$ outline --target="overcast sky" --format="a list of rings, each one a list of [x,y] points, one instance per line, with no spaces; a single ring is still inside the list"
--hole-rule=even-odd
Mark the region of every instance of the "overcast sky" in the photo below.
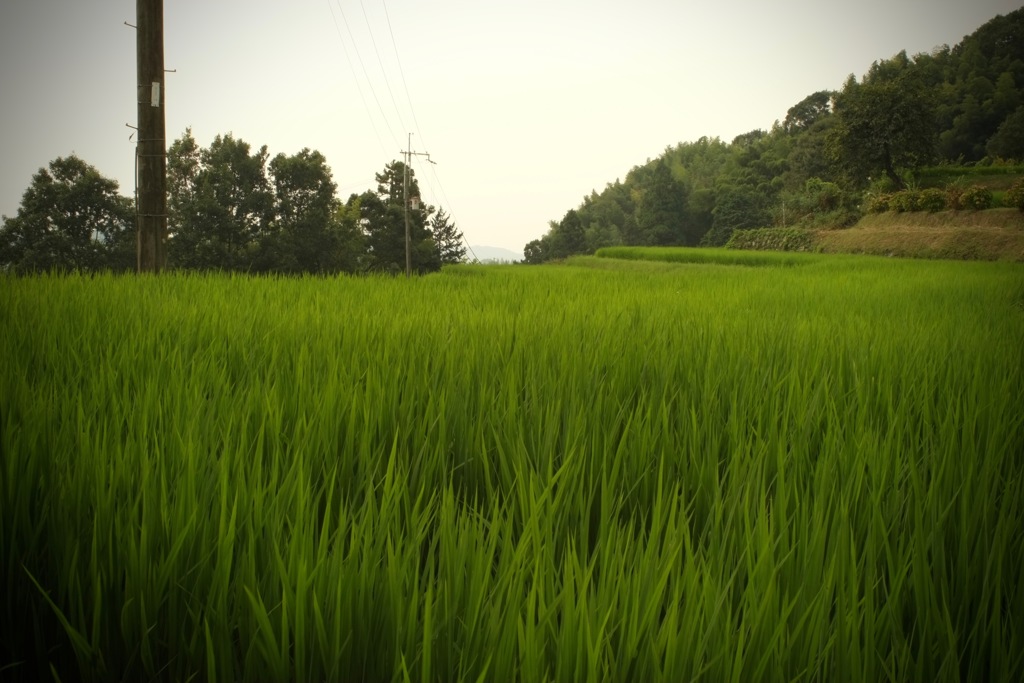
[[[519,250],[584,198],[675,143],[716,136],[725,140],[783,119],[788,108],[816,90],[838,89],[849,74],[863,75],[873,61],[906,49],[911,55],[958,42],[992,17],[1019,9],[1022,0],[673,0],[514,0],[166,0],[164,10],[167,81],[167,133],[176,140],[190,125],[200,146],[227,132],[257,147],[267,144],[271,156],[313,148],[325,154],[342,198],[374,186],[373,175],[399,156],[411,131],[414,151],[429,152],[437,167],[414,161],[425,202],[448,209],[471,243]],[[133,0],[1,0],[0,19],[0,213],[14,216],[34,172],[56,158],[74,153],[119,182],[124,195],[133,193],[133,147],[126,124],[136,124],[135,85],[136,51]]]

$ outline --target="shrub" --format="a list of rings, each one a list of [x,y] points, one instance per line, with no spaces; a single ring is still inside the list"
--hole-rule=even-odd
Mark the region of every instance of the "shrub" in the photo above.
[[[947,206],[952,210],[959,210],[963,209],[963,196],[965,189],[962,185],[950,184],[946,189]]]
[[[962,208],[968,210],[984,210],[991,207],[993,199],[992,192],[988,189],[979,185],[972,185],[964,190],[961,199]]]
[[[1024,213],[1024,179],[1019,179],[1006,191],[1004,198],[1004,204],[1008,207],[1017,208]]]
[[[867,212],[872,213],[883,213],[889,211],[892,195],[887,193],[868,194],[866,205]]]
[[[890,201],[890,209],[899,212],[912,212],[920,209],[920,193],[915,190],[906,189],[898,192],[893,195]]]
[[[918,202],[919,210],[931,212],[936,212],[944,210],[947,205],[947,193],[940,189],[936,188],[929,188],[921,191]]]
[[[843,201],[843,194],[841,188],[835,183],[823,181],[815,177],[806,181],[804,190],[805,200],[812,210],[816,212],[830,212],[839,208]]]
[[[857,223],[862,216],[861,212],[854,210],[845,208],[841,208],[836,210],[825,213],[816,213],[808,215],[793,225],[792,227],[798,227],[808,229],[832,229],[850,227]]]
[[[745,249],[779,251],[792,251],[803,252],[813,250],[814,242],[811,232],[798,228],[764,228],[748,230],[735,230],[725,247],[733,249]]]

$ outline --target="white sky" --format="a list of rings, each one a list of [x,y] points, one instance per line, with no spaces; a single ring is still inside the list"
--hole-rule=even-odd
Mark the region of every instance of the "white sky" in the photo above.
[[[373,177],[405,147],[407,132],[413,132],[413,150],[429,151],[437,166],[414,162],[425,202],[447,208],[471,243],[520,250],[591,191],[600,189],[675,143],[717,136],[725,140],[784,118],[788,108],[816,90],[838,89],[849,74],[863,75],[872,62],[905,49],[911,54],[958,42],[994,16],[1019,9],[1022,0],[716,0],[520,0],[513,2],[444,0],[165,0],[165,67],[178,70],[167,76],[167,133],[173,141],[189,126],[202,147],[228,131],[257,148],[266,143],[272,156],[312,148],[325,154],[342,198],[374,186]],[[135,3],[130,0],[2,0],[0,8],[0,213],[14,216],[33,173],[57,157],[75,153],[118,182],[124,195],[133,192],[133,148],[125,123],[135,124],[135,30]]]

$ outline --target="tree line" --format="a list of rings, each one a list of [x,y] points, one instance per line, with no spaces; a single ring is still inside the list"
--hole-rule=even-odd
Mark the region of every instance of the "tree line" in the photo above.
[[[231,135],[218,135],[208,147],[200,147],[188,130],[168,148],[167,167],[168,199],[168,266],[175,269],[290,274],[401,272],[405,267],[405,200],[420,195],[415,172],[400,161],[393,161],[375,176],[378,187],[341,201],[325,158],[320,152],[306,148],[295,154],[270,156],[266,146],[256,149]],[[0,268],[16,272],[131,270],[136,266],[135,201],[118,194],[118,185],[79,157],[60,157],[34,175],[15,217],[4,217],[0,233]],[[439,270],[444,264],[462,262],[466,253],[462,234],[446,211],[422,204],[408,210],[412,270],[423,273]]]
[[[860,80],[851,75],[839,90],[814,92],[791,107],[783,121],[738,136],[728,143],[708,137],[666,148],[662,155],[630,170],[624,178],[586,196],[580,204],[549,225],[548,233],[524,246],[525,261],[536,263],[615,245],[725,245],[734,230],[778,226],[850,226],[860,218],[865,194],[906,189],[918,171],[932,164],[962,165],[1024,162],[1024,8],[992,19],[953,48],[946,46],[910,57],[905,51],[875,63]]]

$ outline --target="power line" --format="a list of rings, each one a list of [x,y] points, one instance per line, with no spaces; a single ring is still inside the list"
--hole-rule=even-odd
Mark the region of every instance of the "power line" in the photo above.
[[[385,0],[381,0],[395,57],[410,113],[420,140],[426,144],[412,101],[397,45],[397,41],[393,29]],[[397,139],[373,86],[358,47],[353,36],[352,31],[342,8],[339,0],[334,0],[338,3],[338,10],[346,27],[349,36],[352,40],[354,50],[375,101],[387,128],[393,139]],[[385,84],[387,88],[400,123],[405,125],[378,48],[363,0],[359,1]],[[426,174],[421,176],[426,182],[437,203],[441,204],[437,197],[443,198],[444,204],[450,217],[458,225],[456,212],[437,173],[435,164],[430,164],[431,175],[440,190],[440,196]],[[411,136],[407,150],[403,150],[403,155],[407,159],[406,168],[410,168],[413,161],[412,157],[425,154],[414,153],[411,148]],[[463,241],[474,259],[478,259],[476,255],[463,232]],[[335,25],[341,38],[340,29],[335,18]],[[354,74],[354,66],[349,58],[349,64]],[[369,108],[364,100],[364,104],[369,114]],[[346,58],[348,58],[348,53],[346,49]],[[374,119],[371,115],[371,124]],[[332,6],[332,17],[334,15]]]
[[[441,195],[444,199],[445,203],[448,208],[448,212],[455,224],[459,224],[455,209],[444,190],[444,186],[436,172],[436,171],[432,165],[431,170],[441,190]],[[460,230],[464,242],[472,255],[474,260],[479,260],[467,239],[464,232]]]
[[[394,132],[380,102],[369,75],[351,30],[350,24],[348,23],[340,3],[340,0],[336,0],[338,4],[338,10],[351,40],[357,57],[368,85],[386,126],[390,134],[396,145],[400,144],[397,137]]]
[[[413,121],[416,127],[416,131],[426,147],[426,142],[419,125],[412,102],[397,46],[392,27],[388,10],[387,9],[386,0],[382,0],[382,4],[384,11],[393,48],[394,51],[407,101]]]
[[[347,61],[357,87],[357,90],[374,132],[375,136],[382,151],[386,150],[385,146],[382,141],[371,112],[364,95],[347,48],[339,26],[337,20],[331,0],[327,0],[333,21]]]
[[[405,76],[392,25],[390,21],[390,15],[387,8],[386,0],[381,0],[393,47],[409,109],[418,134],[424,145],[426,145],[425,137],[422,133],[409,92],[407,80]],[[454,223],[458,226],[458,220],[453,206],[446,193],[436,170],[436,165],[430,164],[431,173],[441,190],[441,196]],[[465,236],[462,232],[463,241],[475,260],[479,260]],[[428,177],[424,175],[422,179],[426,180],[433,196],[437,199],[438,195]]]
[[[396,113],[403,130],[408,130],[403,120],[398,106],[393,93],[387,73],[380,55],[363,1],[360,0],[360,4],[367,27],[371,42],[373,46],[382,75]]]

